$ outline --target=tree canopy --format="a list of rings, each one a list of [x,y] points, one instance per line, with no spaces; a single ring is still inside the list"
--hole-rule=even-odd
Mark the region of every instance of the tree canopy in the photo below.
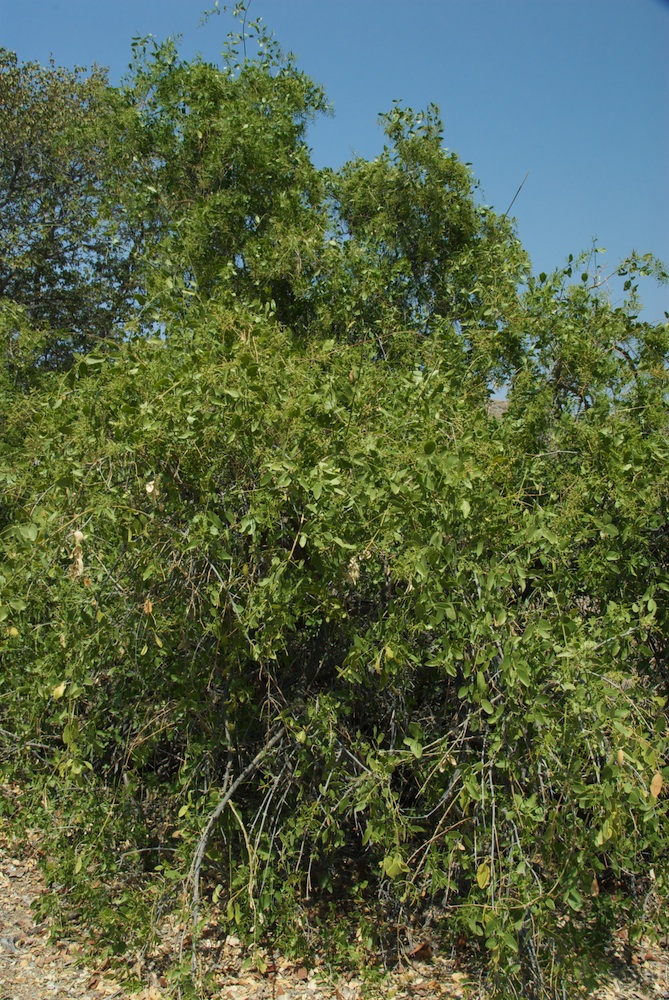
[[[247,942],[305,953],[314,946],[312,927],[327,926],[340,960],[364,963],[401,948],[408,928],[465,941],[499,996],[557,997],[588,982],[583,958],[603,957],[616,927],[660,931],[667,911],[667,593],[669,589],[667,382],[669,327],[638,319],[638,281],[667,275],[652,255],[633,255],[612,269],[626,281],[624,301],[612,301],[593,253],[536,277],[509,219],[478,203],[472,172],[444,143],[439,113],[394,106],[381,120],[387,142],[380,156],[318,171],[311,161],[306,127],[329,108],[321,91],[255,22],[256,56],[244,57],[244,38],[232,36],[221,65],[181,58],[174,44],[136,43],[132,75],[118,88],[104,74],[22,64],[5,51],[0,62],[0,332],[2,336],[0,455],[0,750],[3,772],[28,790],[30,804],[14,820],[50,828],[52,885],[45,911],[99,923],[110,951],[148,939],[157,914],[187,898],[194,918],[194,959],[174,974],[197,985],[197,913],[211,905]],[[501,383],[508,399],[500,420],[486,404]]]

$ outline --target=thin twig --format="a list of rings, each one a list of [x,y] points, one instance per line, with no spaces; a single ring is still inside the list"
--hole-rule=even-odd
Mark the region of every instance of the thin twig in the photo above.
[[[272,748],[278,744],[285,734],[285,729],[282,725],[276,733],[238,776],[228,789],[210,815],[206,825],[199,839],[189,874],[193,881],[192,910],[193,940],[193,974],[196,970],[196,934],[199,910],[200,890],[200,870],[212,829],[239,786],[253,773]]]
[[[246,39],[246,25],[248,13],[252,0],[248,0],[248,2],[244,5],[243,10],[242,37],[244,56],[245,61],[247,60]]]
[[[512,200],[507,209],[503,214],[501,218],[505,218],[507,216],[524,185],[531,170],[528,169]]]

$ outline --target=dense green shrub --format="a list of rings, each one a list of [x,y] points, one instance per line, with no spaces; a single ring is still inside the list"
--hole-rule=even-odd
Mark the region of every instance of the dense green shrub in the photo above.
[[[47,372],[39,361],[44,330],[7,297],[2,303],[3,350],[0,537],[1,747],[4,771],[26,785],[24,820],[50,825],[58,872],[81,916],[104,925],[110,949],[148,932],[148,908],[175,904],[180,884],[222,904],[229,923],[257,943],[301,950],[312,945],[309,927],[348,915],[347,931],[375,953],[391,950],[409,926],[469,938],[501,994],[555,997],[623,923],[634,933],[659,927],[667,890],[666,759],[667,513],[667,326],[638,322],[633,280],[660,267],[649,257],[628,260],[630,302],[614,309],[594,281],[571,281],[571,268],[535,280],[508,221],[478,207],[468,170],[442,146],[439,117],[396,108],[384,119],[389,146],[378,159],[319,174],[309,162],[304,126],[324,106],[322,93],[255,27],[265,45],[258,58],[237,64],[233,45],[223,68],[181,61],[170,44],[139,57],[134,78],[114,100],[138,165],[117,197],[126,219],[148,219],[135,312],[121,334]],[[508,379],[508,413],[497,421],[485,409],[492,385]]]

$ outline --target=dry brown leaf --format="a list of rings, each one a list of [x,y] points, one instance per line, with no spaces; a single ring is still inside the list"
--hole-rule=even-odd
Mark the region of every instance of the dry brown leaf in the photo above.
[[[346,574],[347,583],[352,586],[356,585],[360,577],[360,568],[358,560],[354,555],[350,560]]]
[[[301,981],[308,979],[308,973],[305,967],[299,967],[295,973],[295,978]]]
[[[429,960],[433,955],[433,947],[429,942],[423,941],[406,953],[408,958],[420,960]]]
[[[650,788],[650,792],[653,798],[657,799],[661,792],[663,785],[663,779],[661,774],[658,770],[654,776],[651,783]]]

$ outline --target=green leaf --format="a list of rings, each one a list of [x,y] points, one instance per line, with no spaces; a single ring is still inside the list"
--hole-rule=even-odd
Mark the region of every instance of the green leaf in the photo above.
[[[420,759],[423,754],[423,748],[420,742],[415,739],[409,737],[405,737],[403,741],[405,745],[407,745],[416,759]]]
[[[69,746],[77,741],[79,734],[79,727],[76,720],[72,720],[66,724],[63,730],[61,738],[63,743],[67,746]]]
[[[409,868],[400,854],[386,856],[381,863],[382,870],[389,878],[393,879],[409,871]]]
[[[490,862],[484,862],[478,865],[476,873],[476,880],[478,885],[481,889],[485,889],[489,885],[491,878]]]
[[[544,619],[540,619],[534,623],[535,632],[544,639],[550,639],[552,634],[550,623]]]
[[[511,951],[518,954],[519,948],[518,941],[515,935],[514,935],[509,932],[502,932],[500,936],[501,940],[506,947]]]

